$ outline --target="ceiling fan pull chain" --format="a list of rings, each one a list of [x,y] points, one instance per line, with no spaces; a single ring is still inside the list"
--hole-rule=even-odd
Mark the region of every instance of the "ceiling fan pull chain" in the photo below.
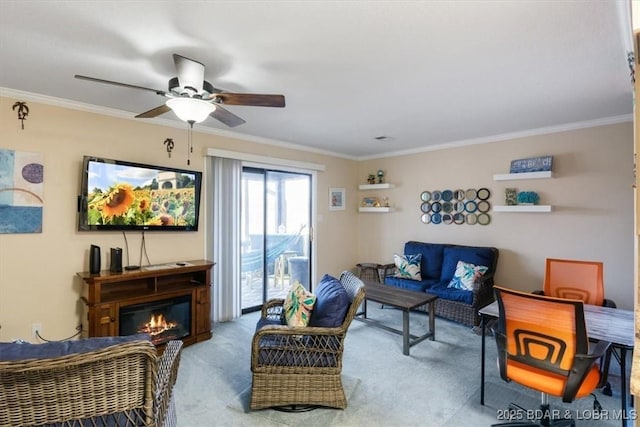
[[[188,146],[187,161],[187,165],[190,165],[190,155],[193,151],[192,142],[192,137],[193,127],[194,121],[189,121],[188,136]]]

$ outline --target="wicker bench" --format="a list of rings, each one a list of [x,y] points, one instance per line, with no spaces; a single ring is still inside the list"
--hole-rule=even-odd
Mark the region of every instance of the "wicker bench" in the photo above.
[[[481,308],[489,304],[494,300],[493,287],[499,252],[497,248],[491,247],[470,246],[409,241],[405,243],[404,254],[422,254],[421,269],[422,281],[396,277],[393,272],[389,269],[393,264],[384,265],[385,276],[382,281],[386,284],[420,292],[426,292],[438,296],[435,306],[435,315],[470,326],[478,326],[480,319],[478,312]],[[448,289],[447,285],[453,275],[457,260],[488,267],[484,275],[477,279],[471,291]],[[428,311],[427,306],[422,306],[417,310]]]
[[[0,345],[0,426],[28,426],[50,424],[65,426],[87,425],[130,426],[172,426],[177,424],[172,392],[176,380],[182,341],[169,341],[162,356],[158,358],[156,348],[150,341],[137,339],[114,344],[85,351],[92,340],[109,340],[101,338],[91,338],[83,340],[63,343],[23,344],[4,343]],[[32,354],[45,346],[53,347],[57,344],[64,350],[72,350],[69,354],[52,357],[18,359],[20,353]],[[44,352],[52,353],[50,348]]]

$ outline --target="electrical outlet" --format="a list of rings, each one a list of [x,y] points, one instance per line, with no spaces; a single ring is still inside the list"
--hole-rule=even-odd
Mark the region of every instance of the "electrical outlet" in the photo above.
[[[32,326],[32,337],[35,339],[39,338],[37,336],[38,332],[41,336],[43,332],[41,323],[33,323]]]

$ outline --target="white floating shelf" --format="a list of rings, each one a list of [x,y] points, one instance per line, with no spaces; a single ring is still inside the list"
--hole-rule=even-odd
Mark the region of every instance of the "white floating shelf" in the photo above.
[[[552,206],[550,205],[501,205],[493,205],[493,212],[552,212]]]
[[[394,185],[390,183],[383,183],[381,184],[363,184],[359,185],[359,190],[370,190],[387,189],[394,188]]]
[[[390,207],[359,207],[359,212],[370,212],[381,213],[392,212],[394,208]]]
[[[499,174],[493,174],[493,181],[517,180],[532,179],[537,179],[552,178],[552,171],[542,171],[540,172],[525,172],[521,173]]]

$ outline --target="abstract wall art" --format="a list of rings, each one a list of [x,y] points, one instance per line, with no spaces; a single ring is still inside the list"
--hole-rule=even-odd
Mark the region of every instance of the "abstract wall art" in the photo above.
[[[43,193],[43,165],[41,153],[24,152],[5,149],[0,149],[0,234],[29,233],[42,233]]]

